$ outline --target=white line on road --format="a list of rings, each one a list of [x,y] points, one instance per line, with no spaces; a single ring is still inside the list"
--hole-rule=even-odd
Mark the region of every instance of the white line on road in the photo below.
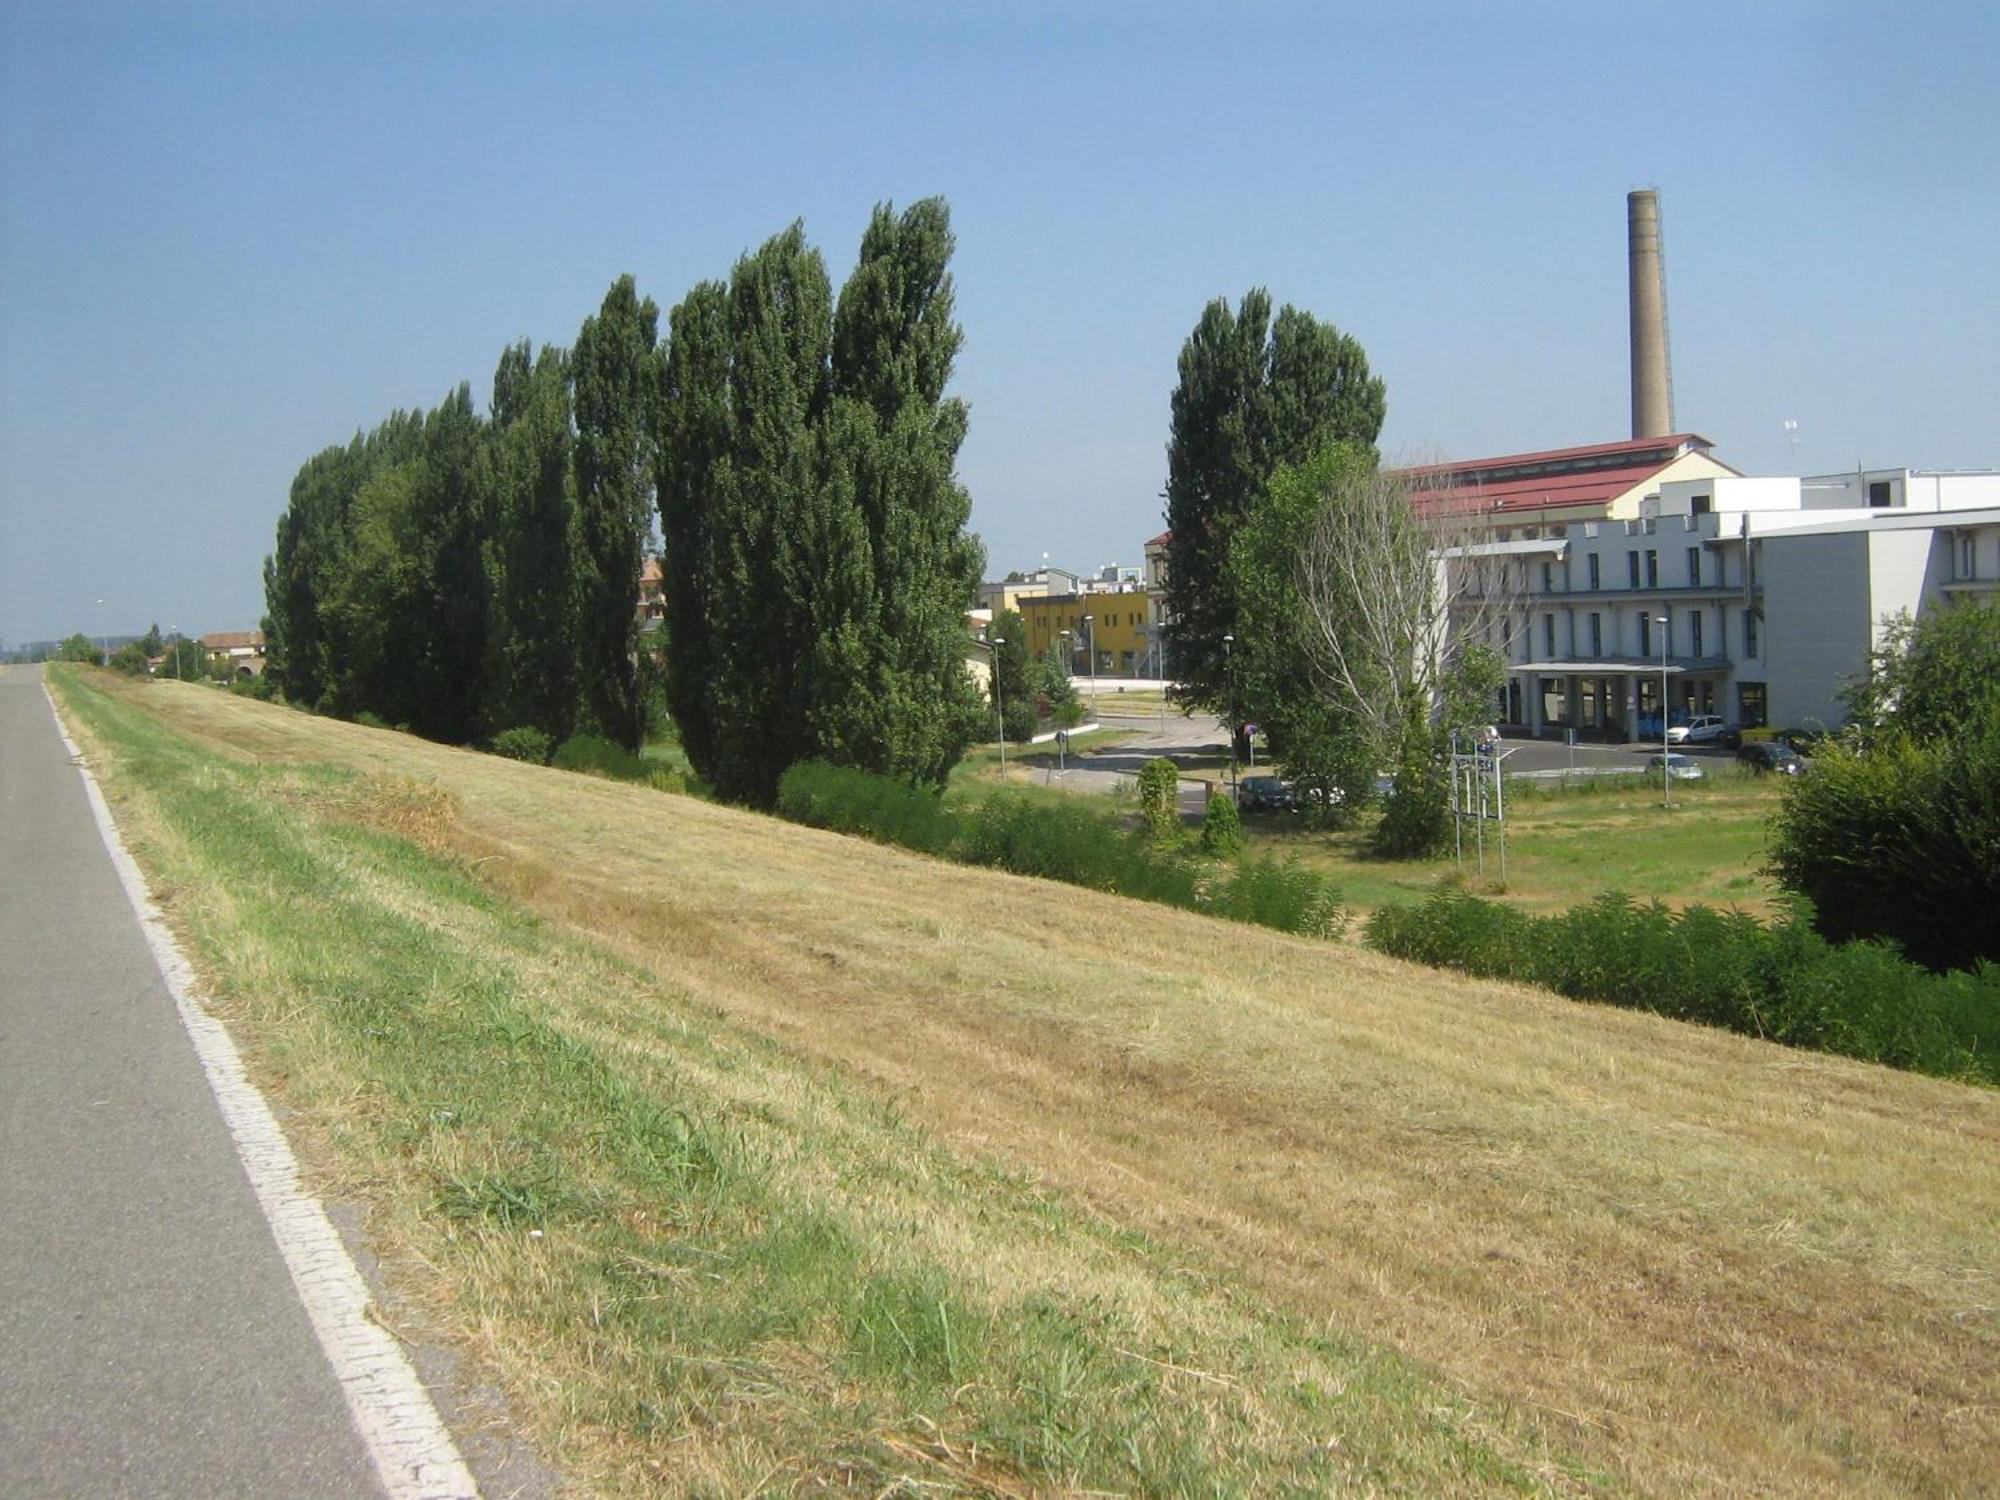
[[[390,1335],[370,1318],[367,1287],[318,1200],[301,1191],[295,1158],[267,1103],[248,1079],[240,1057],[225,1029],[202,1009],[194,993],[192,971],[145,886],[144,879],[117,830],[96,780],[62,722],[46,683],[43,687],[64,743],[80,772],[98,828],[196,1051],[271,1232],[390,1500],[477,1500],[478,1487],[423,1385]]]

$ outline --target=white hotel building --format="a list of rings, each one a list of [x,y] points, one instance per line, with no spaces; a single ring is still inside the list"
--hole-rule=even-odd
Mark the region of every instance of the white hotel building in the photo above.
[[[1494,633],[1510,664],[1497,713],[1514,731],[1543,736],[1574,729],[1581,738],[1632,739],[1642,719],[1657,723],[1663,673],[1669,714],[1713,713],[1741,726],[1837,727],[1845,718],[1837,691],[1862,670],[1888,619],[1901,610],[1915,615],[2000,586],[2000,473],[1887,469],[1812,477],[1747,478],[1708,458],[1704,439],[1683,435],[1442,468],[1429,472],[1432,492],[1479,519],[1480,553],[1520,564],[1511,574],[1515,618]]]

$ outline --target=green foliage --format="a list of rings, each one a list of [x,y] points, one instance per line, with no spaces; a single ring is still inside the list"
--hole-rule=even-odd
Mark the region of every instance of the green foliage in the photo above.
[[[1365,353],[1354,339],[1288,305],[1271,318],[1269,295],[1260,288],[1246,294],[1235,312],[1220,297],[1207,305],[1179,356],[1179,380],[1172,397],[1167,479],[1169,666],[1191,704],[1231,712],[1224,635],[1246,636],[1239,599],[1226,573],[1233,534],[1273,475],[1340,442],[1371,450],[1385,414],[1384,383],[1369,374]],[[1267,711],[1264,701],[1244,699],[1245,714],[1253,720]]]
[[[159,675],[186,681],[201,681],[207,674],[206,654],[199,641],[180,636],[168,644],[167,658],[159,670]]]
[[[1058,729],[1070,729],[1081,723],[1085,713],[1084,705],[1070,677],[1066,655],[1060,644],[1052,644],[1048,651],[1032,663],[1031,681],[1034,692],[1046,706],[1050,719]]]
[[[2000,598],[1968,599],[1927,613],[1921,622],[1913,622],[1906,611],[1888,622],[1882,646],[1872,653],[1866,675],[1844,693],[1852,726],[1865,743],[1889,733],[1920,742],[1935,741],[1968,730],[2000,708]]]
[[[1864,754],[1834,743],[1814,759],[1811,774],[1787,779],[1772,830],[1772,870],[1784,888],[1810,901],[1816,931],[1833,942],[1871,936],[1899,944],[1912,959],[1934,969],[1964,968],[2000,958],[2000,714],[1995,712],[1977,726],[1926,744],[1891,734]]]
[[[1230,858],[1240,853],[1244,844],[1240,816],[1233,800],[1224,794],[1209,797],[1204,813],[1199,839],[1201,851],[1210,858]]]
[[[1140,770],[1137,779],[1141,815],[1145,826],[1156,843],[1170,841],[1180,836],[1181,826],[1178,802],[1179,770],[1172,760],[1162,757],[1148,761]]]
[[[1035,710],[1035,682],[1025,620],[1017,611],[1003,609],[993,620],[988,641],[998,642],[992,648],[992,678],[990,699],[998,702],[1007,740],[1024,744],[1034,733],[1038,722]]]
[[[1851,743],[1830,742],[1814,757],[1812,774],[1788,779],[1772,833],[1772,868],[1782,886],[1811,903],[1815,930],[1832,941],[1872,937],[1897,944],[1914,960],[1936,970],[2000,959],[2000,825],[2000,600],[1950,604],[1913,623],[1906,616],[1892,622],[1884,646],[1871,659],[1869,674],[1847,696],[1854,715]]]
[[[495,755],[545,766],[550,762],[557,742],[548,732],[529,725],[521,725],[502,731],[494,736],[492,747]]]
[[[108,665],[113,669],[129,676],[146,677],[150,671],[148,654],[141,642],[133,641],[121,646],[111,655]]]
[[[644,713],[635,661],[639,580],[652,506],[660,405],[660,366],[655,354],[659,310],[650,298],[640,299],[631,275],[615,280],[597,313],[585,320],[570,359],[574,420],[576,644],[585,717],[603,734],[635,753],[644,742]],[[551,532],[557,523],[552,515],[544,523]]]
[[[164,655],[167,646],[156,622],[150,625],[148,630],[138,643],[142,655],[149,660]]]
[[[848,768],[808,761],[787,769],[775,804],[781,815],[806,824],[863,836],[930,854],[1305,934],[1332,935],[1341,928],[1339,893],[1329,880],[1292,862],[1240,861],[1224,871],[1187,858],[1176,847],[1155,845],[1147,829],[1121,830],[1115,815],[1082,799],[1012,790],[993,794],[965,808],[945,807],[931,791]]]
[[[701,284],[669,315],[658,489],[667,568],[669,699],[691,764],[727,798],[769,803],[785,766],[817,757],[938,786],[977,732],[983,715],[964,665],[964,613],[974,597],[983,557],[965,528],[970,502],[954,471],[968,416],[963,403],[943,396],[962,335],[953,319],[948,212],[932,198],[898,213],[880,206],[864,235],[858,265],[834,304],[824,263],[796,224],[738,263],[728,284]]]
[[[1304,539],[1336,474],[1351,468],[1370,471],[1374,462],[1369,450],[1346,446],[1327,449],[1302,465],[1283,468],[1254,498],[1228,545],[1223,576],[1239,610],[1239,630],[1232,650],[1236,686],[1249,718],[1261,727],[1274,756],[1284,762],[1288,778],[1308,795],[1303,806],[1320,823],[1345,820],[1371,797],[1378,768],[1383,762],[1359,716],[1336,705],[1315,677],[1298,569]]]
[[[1557,916],[1539,917],[1461,893],[1442,893],[1417,906],[1381,908],[1366,925],[1367,942],[1391,956],[1544,986],[1566,996],[1620,1005],[1920,1072],[2000,1084],[2000,966],[1982,965],[1976,973],[1929,974],[1878,943],[1832,945],[1795,920],[1768,927],[1745,915],[1696,906],[1677,913],[1656,902],[1642,907],[1616,892]]]
[[[66,662],[83,662],[99,664],[103,661],[103,654],[97,642],[77,632],[66,639],[59,646],[57,659]]]
[[[484,555],[493,613],[487,720],[497,726],[540,725],[559,743],[574,731],[579,709],[579,547],[567,354],[555,346],[544,346],[537,356],[526,339],[504,350],[494,376],[490,442],[483,456],[481,483],[487,495],[493,531]]]
[[[623,781],[650,782],[655,772],[664,768],[619,744],[602,736],[585,732],[574,735],[556,748],[549,761],[556,768]]]

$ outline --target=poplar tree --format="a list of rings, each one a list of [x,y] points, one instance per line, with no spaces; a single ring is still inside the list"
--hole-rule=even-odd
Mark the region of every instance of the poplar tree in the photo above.
[[[1246,294],[1234,312],[1221,297],[1209,303],[1179,354],[1179,382],[1172,396],[1167,488],[1167,668],[1180,685],[1181,702],[1245,718],[1260,712],[1261,704],[1232,700],[1225,636],[1242,635],[1243,617],[1226,568],[1231,539],[1279,468],[1307,461],[1337,443],[1353,444],[1372,454],[1386,409],[1383,381],[1372,376],[1359,342],[1309,314],[1286,305],[1272,321],[1269,294],[1259,287]]]
[[[536,355],[525,339],[505,350],[495,371],[491,422],[493,437],[485,457],[484,481],[494,530],[485,559],[492,602],[488,726],[493,731],[532,725],[560,742],[573,733],[577,712],[577,548],[569,376],[566,352],[547,344]]]
[[[655,351],[659,310],[650,298],[640,300],[631,275],[614,281],[597,314],[585,319],[571,358],[575,432],[574,461],[578,549],[577,586],[577,649],[583,712],[604,735],[635,751],[643,744],[645,720],[637,663],[639,578],[652,503],[659,372]]]
[[[836,309],[823,262],[797,223],[739,262],[728,285],[704,284],[673,310],[665,365],[659,493],[666,550],[669,697],[690,761],[725,796],[768,802],[786,766],[811,755],[921,783],[940,784],[976,731],[979,701],[966,669],[965,611],[974,598],[982,554],[965,529],[970,502],[954,471],[967,411],[943,394],[962,335],[952,319],[949,216],[941,200],[924,200],[902,213],[878,207]]]

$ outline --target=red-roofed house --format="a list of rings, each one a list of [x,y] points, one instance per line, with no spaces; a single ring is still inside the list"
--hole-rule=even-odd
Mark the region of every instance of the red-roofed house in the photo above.
[[[1421,510],[1490,518],[1492,527],[1579,520],[1628,519],[1639,516],[1642,501],[1659,496],[1661,483],[1738,474],[1711,456],[1711,441],[1695,433],[1671,435],[1416,467],[1402,471],[1409,479]]]

